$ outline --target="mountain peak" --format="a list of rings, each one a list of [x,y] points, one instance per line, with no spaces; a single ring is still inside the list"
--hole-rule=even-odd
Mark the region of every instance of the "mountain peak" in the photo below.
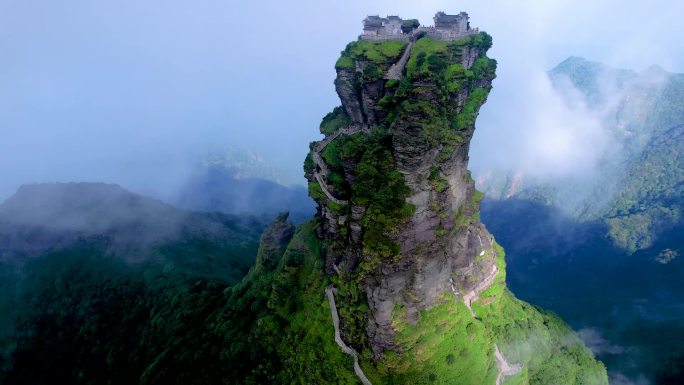
[[[471,290],[484,280],[496,262],[489,235],[477,218],[479,196],[467,171],[468,145],[474,131],[474,123],[480,107],[485,102],[495,75],[496,62],[485,55],[492,41],[486,33],[468,29],[461,34],[448,38],[418,32],[402,40],[403,35],[364,35],[361,40],[349,44],[338,61],[335,85],[343,107],[332,112],[337,118],[326,117],[323,122],[335,122],[321,127],[326,139],[313,144],[306,168],[311,196],[318,202],[318,216],[321,222],[320,237],[329,245],[326,249],[326,271],[367,293],[371,311],[368,325],[355,325],[369,334],[373,352],[378,357],[384,350],[396,350],[391,308],[402,306],[413,321],[422,309],[428,308],[441,298],[441,294],[456,286],[465,291]],[[453,17],[455,29],[467,16]]]
[[[46,227],[92,232],[103,231],[117,222],[138,221],[145,221],[146,214],[152,212],[172,212],[177,210],[158,200],[132,193],[115,184],[81,182],[73,183],[53,183],[29,184],[21,186],[16,193],[0,205],[0,216],[11,222]]]

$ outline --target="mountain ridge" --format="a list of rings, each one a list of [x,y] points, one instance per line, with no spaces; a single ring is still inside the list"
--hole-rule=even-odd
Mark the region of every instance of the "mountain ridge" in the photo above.
[[[684,180],[684,151],[680,139],[684,125],[684,75],[671,73],[655,67],[639,72],[617,69],[581,58],[570,57],[549,72],[549,76],[559,93],[563,96],[564,82],[569,82],[590,107],[589,111],[603,116],[601,124],[611,143],[592,171],[596,175],[570,178],[527,175],[524,170],[492,170],[484,172],[478,177],[478,186],[484,190],[488,199],[507,199],[513,197],[528,199],[548,205],[556,205],[575,218],[588,221],[601,220],[608,226],[606,234],[619,246],[630,252],[649,247],[657,238],[659,233],[668,229],[682,217],[681,199],[684,195],[681,184]]]

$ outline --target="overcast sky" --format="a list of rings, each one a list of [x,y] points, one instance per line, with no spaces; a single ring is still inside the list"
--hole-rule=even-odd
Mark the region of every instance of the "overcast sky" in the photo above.
[[[520,157],[524,132],[539,109],[554,110],[541,105],[549,96],[541,74],[572,54],[639,71],[655,62],[671,72],[684,72],[684,45],[679,40],[684,34],[684,2],[672,1],[620,1],[577,0],[573,1],[410,1],[312,0],[308,1],[160,0],[74,1],[0,0],[0,200],[9,195],[22,183],[54,181],[113,181],[135,191],[157,193],[172,190],[188,171],[188,164],[226,146],[247,147],[281,168],[285,180],[303,183],[301,166],[310,141],[319,139],[317,128],[322,116],[339,103],[333,87],[334,63],[342,49],[361,32],[361,20],[368,14],[396,14],[430,24],[435,11],[470,12],[472,25],[489,32],[495,39],[490,55],[499,61],[498,79],[480,118],[471,156],[472,162],[482,165],[514,162]],[[552,125],[569,113],[561,108],[557,116],[543,117],[544,124]],[[568,159],[554,153],[559,168]],[[572,160],[572,147],[559,152]],[[548,140],[559,142],[554,133]]]

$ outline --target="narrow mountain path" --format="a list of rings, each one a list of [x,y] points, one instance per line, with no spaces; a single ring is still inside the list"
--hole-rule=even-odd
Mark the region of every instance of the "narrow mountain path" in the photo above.
[[[499,373],[496,381],[496,385],[502,385],[505,377],[514,375],[518,373],[522,370],[522,365],[518,364],[509,364],[498,348],[498,345],[495,345],[495,356],[497,361],[497,365],[499,369]]]
[[[489,275],[472,290],[464,295],[463,296],[463,300],[470,312],[473,317],[477,317],[475,313],[472,309],[472,302],[479,299],[479,294],[490,287],[494,282],[495,279],[498,272],[498,268],[496,264],[492,265],[492,270]]]
[[[339,319],[334,296],[335,288],[329,285],[325,290],[326,295],[328,300],[332,318],[334,330],[334,340],[344,353],[352,356],[354,363],[354,369],[355,373],[364,385],[373,385],[364,374],[359,364],[358,353],[352,348],[345,344],[341,337],[339,329]]]
[[[369,130],[368,125],[351,125],[339,129],[316,144],[313,149],[312,154],[313,160],[318,167],[314,174],[315,178],[319,184],[323,192],[328,199],[338,204],[347,204],[347,201],[336,198],[330,193],[330,189],[324,178],[329,174],[329,168],[323,159],[321,153],[325,148],[325,147],[339,136],[343,134],[348,135],[352,135],[359,132],[368,132]]]
[[[403,72],[410,55],[413,44],[410,40],[402,56],[399,61],[391,66],[386,73],[384,77],[386,79],[390,79],[401,80]]]

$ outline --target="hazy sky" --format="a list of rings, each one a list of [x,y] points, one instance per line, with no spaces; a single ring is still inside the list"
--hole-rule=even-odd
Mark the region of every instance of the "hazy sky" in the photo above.
[[[53,181],[112,181],[139,192],[168,193],[188,172],[188,164],[226,146],[245,146],[277,165],[288,180],[303,183],[301,166],[310,141],[320,138],[316,129],[323,115],[339,103],[333,87],[334,62],[343,48],[361,32],[361,20],[368,14],[396,14],[430,24],[435,11],[469,11],[472,24],[494,36],[494,47],[489,54],[499,61],[498,80],[479,121],[471,158],[473,162],[482,165],[516,162],[527,152],[542,151],[529,159],[562,169],[579,159],[572,149],[594,139],[591,133],[574,139],[571,131],[581,121],[539,137],[539,127],[571,122],[572,112],[557,104],[540,74],[572,54],[640,71],[654,62],[673,72],[684,72],[684,45],[679,40],[684,34],[684,3],[677,1],[607,1],[586,0],[566,1],[350,1],[312,0],[308,1],[160,0],[74,1],[0,0],[0,200],[9,195],[22,183]],[[565,146],[562,151],[548,151],[549,146]],[[547,113],[542,118],[534,114],[541,109]]]

